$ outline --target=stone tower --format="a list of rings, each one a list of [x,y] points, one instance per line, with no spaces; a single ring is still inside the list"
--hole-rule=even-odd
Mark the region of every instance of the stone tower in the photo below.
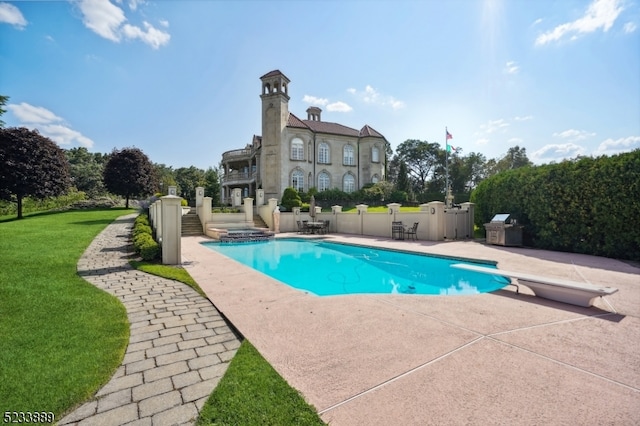
[[[287,123],[289,115],[288,102],[290,98],[288,94],[288,85],[290,81],[285,75],[278,70],[274,70],[264,75],[260,78],[262,82],[262,92],[260,96],[262,101],[262,136],[261,165],[263,169],[261,185],[265,193],[265,198],[281,198],[284,188],[281,188],[281,176],[283,169],[283,162],[288,150],[283,146],[282,135]]]

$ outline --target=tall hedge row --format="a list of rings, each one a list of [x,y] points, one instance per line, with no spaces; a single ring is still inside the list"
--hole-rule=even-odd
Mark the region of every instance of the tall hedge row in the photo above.
[[[511,213],[523,226],[525,244],[540,248],[598,255],[616,258],[640,260],[640,149],[631,152],[608,157],[588,158],[547,165],[521,168],[498,174],[481,182],[470,197],[475,206],[475,222],[480,227],[498,213]]]

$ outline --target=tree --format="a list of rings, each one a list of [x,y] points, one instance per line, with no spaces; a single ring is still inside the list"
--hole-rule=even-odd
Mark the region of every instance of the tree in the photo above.
[[[205,173],[204,171],[193,166],[188,167],[190,168],[180,168],[175,170],[175,179],[179,188],[179,195],[188,201],[190,206],[191,205],[195,206],[194,202],[196,197],[195,191],[197,187],[206,185]]]
[[[61,195],[69,188],[69,173],[68,164],[64,152],[55,142],[33,130],[22,128],[2,128],[0,132],[0,198],[5,200],[12,201],[14,196],[17,203],[17,219],[23,218],[22,209],[23,198],[28,196],[41,199]]]
[[[411,192],[411,185],[408,174],[408,170],[405,162],[401,160],[398,169],[396,184],[396,188],[398,191],[402,191],[408,194],[412,193]]]
[[[205,182],[206,182],[204,186],[205,190],[205,195],[212,197],[212,201],[214,205],[219,205],[220,203],[221,186],[220,181],[220,175],[219,170],[209,167],[205,173]]]
[[[114,149],[104,169],[104,183],[106,188],[112,193],[126,197],[126,208],[129,208],[129,198],[135,196],[146,196],[152,194],[157,187],[157,179],[154,168],[148,157],[139,148],[126,148],[119,151]]]
[[[102,195],[106,192],[103,182],[103,174],[104,168],[103,155],[90,153],[85,147],[68,149],[64,152],[69,163],[70,173],[72,183],[78,191],[82,191],[86,193],[88,197],[93,198]]]
[[[298,207],[302,206],[302,202],[297,190],[292,187],[286,187],[283,193],[281,204],[285,209],[290,211],[294,207]]]
[[[9,99],[9,97],[7,96],[0,95],[0,118],[6,111],[4,108],[4,107]],[[4,128],[5,124],[5,122],[4,121],[0,119],[0,128]]]
[[[158,183],[159,187],[155,190],[162,195],[167,195],[168,193],[169,186],[177,186],[175,178],[175,172],[171,166],[167,166],[164,164],[154,164],[155,173],[158,179]]]
[[[397,154],[405,163],[412,181],[414,191],[417,193],[424,191],[427,181],[433,172],[438,163],[438,158],[439,144],[416,140],[407,140],[400,144],[396,150]]]
[[[521,148],[517,146],[509,148],[506,154],[501,158],[492,162],[488,162],[487,165],[491,166],[488,171],[487,175],[492,176],[498,173],[523,167],[527,167],[534,164],[528,159],[525,146]]]

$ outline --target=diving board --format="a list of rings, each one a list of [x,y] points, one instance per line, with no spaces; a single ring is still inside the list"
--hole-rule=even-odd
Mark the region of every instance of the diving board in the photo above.
[[[598,286],[586,283],[582,283],[559,278],[543,277],[538,275],[508,271],[460,263],[451,265],[451,267],[487,274],[508,277],[511,279],[517,279],[517,283],[527,286],[534,292],[536,296],[579,306],[588,307],[592,306],[595,299],[602,296],[610,295],[618,291],[616,287]]]

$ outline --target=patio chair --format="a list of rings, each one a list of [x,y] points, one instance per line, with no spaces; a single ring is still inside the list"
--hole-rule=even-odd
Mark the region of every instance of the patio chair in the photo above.
[[[308,221],[307,220],[303,220],[302,223],[303,234],[307,234],[311,233],[311,229],[308,225]]]
[[[419,223],[420,222],[415,222],[412,227],[406,229],[405,233],[408,237],[406,238],[412,238],[413,240],[417,240],[417,230]]]
[[[296,221],[298,229],[298,233],[303,234],[305,231],[305,229],[302,222],[300,221]]]
[[[324,224],[322,230],[321,230],[323,234],[328,234],[330,225],[330,220],[323,220]]]
[[[393,221],[392,224],[392,239],[395,239],[404,240],[404,233],[405,229],[402,222],[400,221]]]

